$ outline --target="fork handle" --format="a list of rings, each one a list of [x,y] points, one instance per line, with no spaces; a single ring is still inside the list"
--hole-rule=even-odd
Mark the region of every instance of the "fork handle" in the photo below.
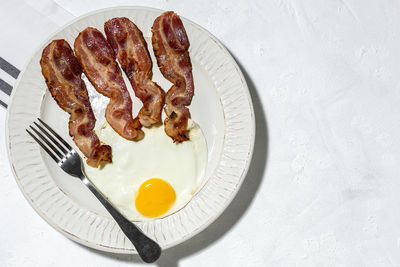
[[[83,182],[97,198],[103,205],[115,220],[128,239],[132,242],[142,260],[148,263],[154,262],[158,259],[161,254],[161,249],[159,245],[154,241],[145,235],[140,229],[127,219],[108,201],[88,179],[83,175],[80,177]]]

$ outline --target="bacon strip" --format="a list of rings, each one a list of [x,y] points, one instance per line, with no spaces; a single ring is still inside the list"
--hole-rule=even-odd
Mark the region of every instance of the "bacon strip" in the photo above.
[[[167,93],[165,99],[166,104],[165,111],[168,117],[164,120],[164,127],[167,134],[176,142],[180,142],[188,140],[186,134],[187,122],[190,117],[189,109],[187,108],[191,103],[192,98],[194,94],[194,88],[191,62],[188,50],[190,44],[185,30],[183,24],[178,15],[171,11],[168,11],[157,17],[152,26],[152,43],[158,65],[164,77],[174,84]]]
[[[114,53],[110,45],[100,31],[92,27],[88,27],[78,35],[73,46],[78,60],[83,68],[85,74],[98,92],[111,99],[106,109],[105,116],[107,121],[114,130],[121,136],[126,139],[136,141],[141,140],[144,136],[139,119],[132,119],[132,102],[122,76],[121,71],[114,58]]]
[[[120,64],[129,79],[136,96],[142,101],[143,105],[138,115],[139,120],[143,126],[148,127],[160,121],[162,108],[164,104],[164,91],[156,83],[152,81],[152,61],[148,50],[147,45],[142,33],[133,22],[126,17],[109,19],[104,25],[104,28],[108,41],[111,45]]]
[[[111,147],[107,145],[101,145],[97,136],[93,130],[95,125],[96,120],[93,113],[85,84],[81,78],[82,69],[74,55],[72,50],[68,43],[64,40],[54,40],[43,51],[40,63],[47,86],[52,96],[60,107],[70,114],[69,123],[69,133],[73,140],[77,146],[87,158],[87,164],[94,167],[98,167],[103,162],[112,162],[112,156]]]

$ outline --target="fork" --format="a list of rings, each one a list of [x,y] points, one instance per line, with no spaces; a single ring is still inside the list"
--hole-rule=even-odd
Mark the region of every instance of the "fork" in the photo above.
[[[134,224],[123,216],[92,183],[85,175],[82,169],[82,160],[78,153],[47,124],[38,118],[39,123],[33,122],[36,128],[31,125],[29,126],[36,135],[27,129],[26,130],[31,137],[37,142],[58,165],[63,170],[72,176],[79,178],[90,190],[97,198],[115,220],[128,239],[132,242],[138,253],[144,262],[149,263],[156,261],[161,254],[161,248],[157,243],[148,237]]]

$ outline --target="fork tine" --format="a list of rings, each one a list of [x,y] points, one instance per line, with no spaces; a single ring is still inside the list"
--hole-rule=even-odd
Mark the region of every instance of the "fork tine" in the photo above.
[[[57,155],[60,159],[64,157],[63,156],[51,142],[38,131],[34,128],[31,126],[29,126],[36,134],[38,136],[43,140],[41,141],[44,141],[49,148],[53,150],[53,153],[57,154]]]
[[[57,158],[43,143],[34,135],[27,129],[26,130],[31,137],[44,149],[47,153],[48,154],[52,157],[55,162],[57,163],[61,160]]]
[[[33,122],[42,132],[43,133],[60,149],[64,154],[66,154],[69,152],[56,140],[55,139],[55,138],[49,134],[47,130],[46,130],[41,126],[35,122]]]
[[[39,118],[38,117],[39,122],[41,122],[57,139],[58,137],[58,139],[68,150],[72,150],[73,148],[59,135],[48,125],[43,121]]]

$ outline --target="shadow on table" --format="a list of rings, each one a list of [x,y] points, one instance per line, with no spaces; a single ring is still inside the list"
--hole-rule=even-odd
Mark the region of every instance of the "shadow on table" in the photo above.
[[[199,234],[181,244],[163,251],[162,257],[155,263],[161,267],[175,267],[179,266],[179,260],[189,256],[207,247],[226,234],[239,221],[246,211],[251,203],[259,187],[265,171],[268,151],[267,147],[268,141],[268,135],[266,119],[260,98],[254,84],[243,67],[239,63],[236,59],[243,73],[250,91],[251,96],[254,107],[256,124],[256,136],[253,156],[249,170],[245,179],[239,191],[233,201],[217,220]],[[85,247],[87,249],[97,254],[107,257],[126,262],[144,263],[141,261],[138,255],[128,255],[108,253],[99,251]]]

